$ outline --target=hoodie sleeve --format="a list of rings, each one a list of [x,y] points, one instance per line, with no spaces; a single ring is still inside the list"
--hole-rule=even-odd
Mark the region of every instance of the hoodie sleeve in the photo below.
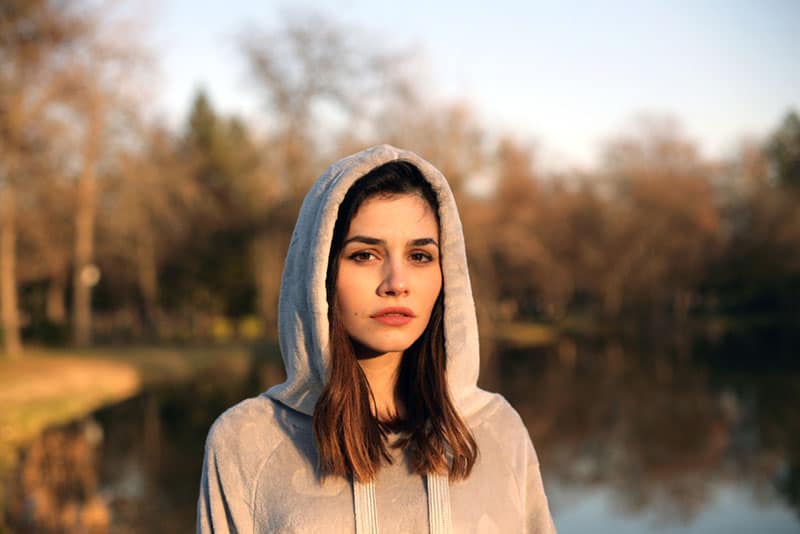
[[[206,443],[197,513],[197,534],[218,534],[249,533],[253,532],[253,515],[249,499],[249,492],[244,479],[242,467],[227,454],[225,444],[227,437],[219,422],[211,427]]]
[[[517,411],[500,394],[494,394],[494,399],[485,414],[476,416],[482,418],[480,433],[486,438],[481,453],[486,463],[502,462],[506,464],[509,472],[514,478],[514,489],[518,492],[519,498],[516,509],[519,514],[513,530],[533,534],[554,534],[556,530],[550,512],[547,498],[545,494],[538,457],[526,426]]]
[[[540,534],[555,534],[556,531],[549,508],[547,498],[545,494],[538,459],[532,443],[528,438],[526,453],[527,457],[525,499],[525,521],[526,525],[525,532]]]

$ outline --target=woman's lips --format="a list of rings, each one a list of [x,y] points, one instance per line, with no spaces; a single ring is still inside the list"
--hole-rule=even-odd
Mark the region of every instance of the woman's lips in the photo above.
[[[389,307],[380,310],[369,317],[383,324],[394,326],[401,326],[410,322],[415,316],[415,315],[411,309],[403,307]]]

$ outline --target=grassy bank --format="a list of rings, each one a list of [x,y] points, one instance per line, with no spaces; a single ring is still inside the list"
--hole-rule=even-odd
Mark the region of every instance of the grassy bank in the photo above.
[[[528,347],[535,346],[541,346],[553,344],[558,338],[560,332],[556,326],[540,323],[535,323],[511,322],[497,325],[493,333],[496,340],[504,342],[514,346]]]
[[[497,340],[518,347],[538,347],[556,344],[562,336],[573,337],[598,337],[615,333],[612,326],[589,315],[579,314],[573,314],[565,317],[555,322],[548,322],[531,320],[499,321],[493,325],[492,336]]]
[[[14,360],[0,359],[0,474],[13,462],[16,449],[34,438],[47,427],[80,418],[105,405],[116,403],[133,396],[148,387],[185,381],[218,368],[243,372],[249,368],[250,350],[243,346],[213,346],[180,348],[152,347],[96,348],[81,350],[28,349],[21,358]]]

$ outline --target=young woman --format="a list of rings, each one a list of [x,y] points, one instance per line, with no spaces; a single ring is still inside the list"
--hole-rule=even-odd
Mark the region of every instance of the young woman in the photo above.
[[[279,335],[288,379],[256,398],[243,401],[220,416],[208,434],[198,507],[198,532],[254,532],[343,533],[554,532],[534,447],[518,414],[502,397],[476,387],[479,364],[478,333],[461,225],[450,188],[441,173],[415,154],[382,144],[332,164],[305,198],[290,244],[282,281],[279,310]]]

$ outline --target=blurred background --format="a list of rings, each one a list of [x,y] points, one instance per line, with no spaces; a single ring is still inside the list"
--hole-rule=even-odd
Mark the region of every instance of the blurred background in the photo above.
[[[266,2],[3,0],[0,4],[0,503],[0,532],[192,532],[205,434],[214,418],[229,406],[283,379],[276,341],[277,300],[283,261],[302,196],[328,163],[381,141],[415,150],[443,171],[453,186],[463,219],[482,337],[481,385],[502,392],[521,412],[536,446],[556,525],[562,533],[800,532],[800,359],[800,50],[795,36],[800,4],[791,1],[603,2],[382,3],[346,0],[302,7]]]

